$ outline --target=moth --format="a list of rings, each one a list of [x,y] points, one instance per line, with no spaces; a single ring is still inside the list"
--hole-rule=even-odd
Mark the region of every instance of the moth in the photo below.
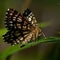
[[[31,13],[33,12],[28,9],[26,9],[23,13],[23,14],[20,13],[14,9],[11,9],[11,8],[7,10],[6,13],[5,19],[4,23],[6,28],[7,28],[8,32],[4,35],[3,36],[4,41],[8,43],[9,43],[14,46],[15,45],[20,43],[21,45],[22,46],[30,42],[35,41],[36,41],[36,39],[42,35],[45,37],[45,36],[41,29],[38,27],[36,18],[35,17],[33,13]]]

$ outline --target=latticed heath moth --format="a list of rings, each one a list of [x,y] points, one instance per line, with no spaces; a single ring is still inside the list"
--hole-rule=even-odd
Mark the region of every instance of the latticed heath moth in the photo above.
[[[9,43],[14,46],[15,45],[19,43],[21,44],[21,46],[25,45],[26,43],[34,41],[39,37],[41,37],[39,36],[43,34],[45,36],[43,32],[42,34],[42,32],[40,28],[38,27],[36,18],[35,17],[33,13],[31,13],[33,12],[28,9],[27,9],[22,13],[24,14],[18,13],[19,12],[14,9],[10,9],[12,8],[8,9],[6,12],[5,20],[4,24],[5,22],[5,27],[7,28],[8,32],[4,35],[3,36],[4,41],[8,43]]]

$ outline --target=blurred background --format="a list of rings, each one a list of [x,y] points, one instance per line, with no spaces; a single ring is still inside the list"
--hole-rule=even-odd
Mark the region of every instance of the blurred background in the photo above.
[[[60,32],[60,1],[58,0],[0,0],[0,29],[4,29],[5,27],[4,28],[4,23],[5,13],[8,8],[12,8],[15,9],[20,12],[23,13],[24,10],[28,8],[33,12],[36,17],[37,21],[41,23],[43,22],[47,22],[51,23],[51,25],[45,28],[42,28],[42,29],[46,36],[55,36],[60,37],[60,34],[56,34],[59,32]],[[38,46],[31,47],[21,51],[14,53],[10,58],[10,60],[60,60],[60,43],[45,43],[41,44],[36,45]],[[9,46],[6,42],[5,44],[1,39],[0,44],[0,52],[4,51],[4,49],[10,46],[10,44]]]

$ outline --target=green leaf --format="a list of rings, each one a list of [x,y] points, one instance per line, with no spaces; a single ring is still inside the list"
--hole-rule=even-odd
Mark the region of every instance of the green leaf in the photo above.
[[[0,29],[0,38],[2,38],[2,34],[3,36],[7,31],[7,29],[3,28],[5,29]],[[0,40],[1,40],[2,39],[0,39]]]
[[[44,28],[52,25],[52,23],[50,22],[40,22],[42,23],[38,23],[38,26],[42,28]]]
[[[34,46],[41,43],[45,43],[48,42],[46,43],[51,42],[60,42],[60,38],[54,37],[47,37],[49,38],[44,39],[46,38],[42,38],[38,39],[34,42],[29,43],[25,45],[25,46],[21,48],[19,47],[20,45],[19,44],[14,46],[10,46],[10,47],[5,49],[0,55],[0,60],[3,60],[1,59],[5,58],[10,55],[18,51],[20,51],[24,49],[28,48],[32,46]]]

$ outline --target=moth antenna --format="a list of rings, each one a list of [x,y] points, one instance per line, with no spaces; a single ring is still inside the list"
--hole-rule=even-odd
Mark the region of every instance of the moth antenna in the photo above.
[[[44,32],[42,32],[43,37],[46,39],[46,34],[45,36]]]

